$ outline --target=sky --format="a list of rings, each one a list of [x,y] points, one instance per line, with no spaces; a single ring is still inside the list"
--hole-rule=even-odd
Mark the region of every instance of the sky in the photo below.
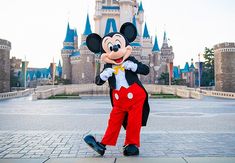
[[[29,67],[48,67],[53,58],[57,63],[61,57],[61,50],[63,46],[68,20],[71,27],[77,29],[80,40],[85,27],[86,14],[89,13],[93,32],[94,30],[94,22],[93,18],[95,5],[95,0],[8,0],[0,0],[1,9],[0,10],[0,38],[8,40],[12,43],[11,56],[15,56],[18,58],[29,60]],[[223,42],[235,42],[235,0],[142,0],[143,6],[145,13],[145,20],[148,26],[149,32],[153,37],[157,34],[159,45],[161,48],[164,30],[166,30],[169,40],[169,44],[173,46],[173,50],[175,55],[174,64],[184,66],[185,62],[191,62],[191,58],[198,62],[198,54],[203,53],[205,47],[211,48],[216,44]]]

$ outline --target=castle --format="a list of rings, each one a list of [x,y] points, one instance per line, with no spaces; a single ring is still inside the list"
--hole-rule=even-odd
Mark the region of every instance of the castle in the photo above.
[[[135,25],[137,29],[138,35],[135,41],[131,43],[132,48],[133,46],[133,51],[132,55],[136,57],[140,61],[144,63],[150,67],[150,71],[149,75],[145,76],[140,76],[140,80],[144,83],[156,83],[162,72],[169,72],[168,64],[173,62],[174,56],[173,49],[171,45],[169,47],[166,32],[164,32],[163,44],[160,50],[157,37],[155,34],[154,42],[148,31],[147,22],[144,22],[144,10],[142,2],[138,2],[135,0],[95,0],[95,13],[94,17],[95,25],[95,33],[97,33],[102,37],[108,33],[112,32],[116,32],[120,30],[121,25],[127,22],[131,22]],[[78,37],[76,29],[71,29],[68,22],[66,35],[61,52],[62,59],[63,63],[62,70],[62,78],[70,80],[72,84],[90,83],[94,82],[95,75],[101,71],[103,67],[103,63],[101,63],[99,58],[100,54],[95,54],[88,50],[86,43],[86,37],[92,32],[90,24],[89,16],[87,13],[86,25],[83,33],[81,36],[81,44],[82,45],[78,46]]]

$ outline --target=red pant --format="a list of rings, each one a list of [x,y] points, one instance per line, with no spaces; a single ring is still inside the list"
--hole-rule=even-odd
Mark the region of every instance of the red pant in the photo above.
[[[140,144],[140,132],[142,124],[142,112],[143,106],[146,96],[146,94],[143,88],[138,85],[138,84],[135,83],[128,88],[127,89],[123,87],[118,91],[119,90],[115,90],[112,92],[113,104],[113,108],[110,114],[110,117],[106,131],[101,143],[107,145],[116,145],[117,140],[124,118],[125,114],[128,113],[128,118],[126,130],[126,134],[125,145],[132,144],[137,145],[139,148]]]

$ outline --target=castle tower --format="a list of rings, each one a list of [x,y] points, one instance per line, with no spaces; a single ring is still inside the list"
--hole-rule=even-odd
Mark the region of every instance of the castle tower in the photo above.
[[[0,93],[5,92],[10,92],[10,56],[11,44],[10,42],[6,40],[0,39]]]
[[[142,28],[144,21],[144,11],[142,3],[142,1],[140,1],[140,3],[138,7],[137,17],[138,23],[138,28],[140,33],[142,33]]]
[[[74,48],[77,49],[78,49],[78,39],[77,30],[75,28],[74,33]]]
[[[142,51],[141,60],[142,62],[150,67],[150,73],[146,76],[141,76],[141,81],[144,83],[150,83],[152,79],[151,71],[152,73],[153,71],[153,65],[151,57],[152,59],[152,47],[153,47],[152,43],[152,39],[149,34],[147,26],[147,24],[145,21],[144,32],[142,38]]]
[[[153,76],[152,80],[154,80],[151,82],[156,83],[157,80],[160,76],[161,75],[159,70],[160,68],[160,51],[157,38],[157,35],[155,35],[154,46],[153,44],[152,54],[153,54],[151,63],[153,64]]]
[[[95,23],[95,33],[101,34],[101,27],[102,29],[101,25],[102,11],[102,0],[96,0],[95,9],[94,19]]]
[[[65,79],[71,80],[71,70],[70,55],[74,50],[75,49],[74,46],[74,30],[71,30],[68,22],[66,36],[64,41],[63,44],[63,49],[61,50],[61,54],[63,62],[62,73],[62,78]]]
[[[126,22],[131,22],[132,20],[132,18],[134,14],[133,5],[134,5],[132,0],[119,0],[120,10],[120,25],[124,24]]]
[[[136,59],[140,60],[141,58],[141,51],[142,53],[141,48],[142,50],[141,41],[141,37],[139,32],[138,29],[137,30],[137,36],[135,40],[131,43],[130,44],[132,47],[133,48],[132,55],[136,57]],[[137,28],[137,24],[136,19],[136,15],[134,15],[132,19],[132,22],[136,28]]]
[[[215,53],[214,58],[215,79],[215,87],[216,91],[235,92],[235,42],[224,42],[226,43],[221,43],[214,46]]]
[[[189,87],[195,87],[195,67],[193,61],[193,59],[191,59],[191,64],[189,68],[190,72],[189,74],[190,78],[189,83]]]
[[[95,23],[95,32],[99,34],[102,37],[106,34],[110,32],[116,32],[119,30],[120,26],[120,10],[119,1],[115,0],[96,0],[96,5],[95,9],[96,9],[94,17]]]
[[[166,31],[164,31],[163,44],[162,43],[161,53],[161,57],[160,58],[161,62],[161,66],[160,70],[161,69],[160,71],[163,73],[164,72],[168,72],[168,67],[169,63],[173,62],[174,57],[173,48],[173,47],[168,45],[168,40],[166,35]]]
[[[80,65],[82,65],[78,71],[77,71],[79,76],[80,82],[78,83],[94,83],[95,73],[95,55],[87,48],[86,43],[86,39],[88,35],[92,33],[89,17],[88,13],[87,16],[87,17],[84,31],[81,37],[82,39],[81,41],[82,43],[80,47],[80,57],[81,61]],[[73,73],[75,73],[74,71]]]

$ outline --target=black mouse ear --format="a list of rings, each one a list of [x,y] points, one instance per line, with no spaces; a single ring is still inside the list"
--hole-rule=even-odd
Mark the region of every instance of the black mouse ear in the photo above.
[[[129,22],[127,22],[123,24],[120,29],[120,33],[124,35],[127,39],[129,42],[133,42],[135,39],[137,35],[137,30],[135,26],[131,23]]]
[[[89,34],[86,39],[86,44],[89,50],[95,53],[97,53],[101,52],[101,38],[98,34],[94,33],[90,34]]]

